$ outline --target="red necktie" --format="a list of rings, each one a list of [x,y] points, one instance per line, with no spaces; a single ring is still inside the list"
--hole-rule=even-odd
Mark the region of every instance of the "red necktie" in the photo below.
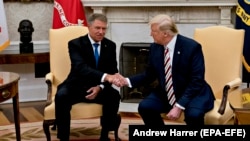
[[[165,51],[164,55],[164,59],[165,75],[165,88],[167,92],[167,94],[168,100],[170,105],[174,105],[176,100],[175,98],[174,91],[172,83],[172,76],[171,69],[170,54],[168,48],[166,48]]]

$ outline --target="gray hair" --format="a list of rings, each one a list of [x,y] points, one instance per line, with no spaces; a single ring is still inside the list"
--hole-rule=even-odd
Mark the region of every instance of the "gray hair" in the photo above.
[[[95,20],[99,20],[106,23],[108,22],[107,17],[105,15],[97,13],[94,13],[90,15],[88,19],[88,24],[92,24]]]

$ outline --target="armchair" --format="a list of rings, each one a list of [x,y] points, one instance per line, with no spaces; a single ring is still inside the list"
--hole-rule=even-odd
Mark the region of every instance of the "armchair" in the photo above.
[[[47,102],[44,111],[44,117],[43,126],[44,132],[46,135],[47,141],[51,141],[50,132],[50,126],[53,125],[55,126],[51,129],[54,130],[56,129],[55,118],[55,107],[54,98],[57,90],[57,86],[66,78],[70,70],[70,60],[68,52],[68,41],[79,36],[80,36],[84,35],[88,33],[88,28],[83,26],[67,26],[69,27],[65,27],[58,29],[51,29],[49,30],[50,52],[50,72],[45,76],[46,82],[48,86],[48,91]],[[71,119],[78,119],[87,118],[98,117],[102,116],[102,105],[94,103],[80,103],[73,105],[71,111]],[[115,137],[118,138],[118,128],[115,132]],[[86,112],[81,112],[81,111],[85,111]]]
[[[249,121],[250,115],[250,111],[248,110],[236,110],[235,113],[235,117],[234,124],[237,125],[250,125],[250,119]]]
[[[195,29],[194,35],[194,39],[199,42],[202,46],[203,51],[205,60],[205,69],[206,67],[205,77],[206,81],[211,85],[213,91],[216,98],[214,102],[214,108],[205,115],[205,124],[226,124],[229,120],[233,118],[234,114],[233,110],[230,107],[229,102],[227,99],[228,94],[230,94],[240,88],[242,83],[241,76],[242,62],[241,58],[242,54],[244,38],[244,30],[239,30],[223,26],[210,26],[210,27]]]

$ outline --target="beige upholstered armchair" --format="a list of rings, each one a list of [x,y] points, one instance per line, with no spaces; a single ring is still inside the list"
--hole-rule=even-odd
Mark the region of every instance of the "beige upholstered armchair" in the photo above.
[[[234,115],[233,111],[230,107],[229,102],[227,99],[227,94],[233,94],[233,92],[237,91],[241,92],[239,90],[242,83],[241,76],[242,62],[241,57],[243,49],[244,34],[244,30],[239,30],[223,26],[210,26],[210,27],[195,29],[194,35],[194,39],[202,45],[202,49],[204,54],[205,62],[205,78],[211,86],[216,98],[213,110],[207,113],[205,117],[205,124],[226,124]]]
[[[44,110],[44,117],[43,128],[46,135],[47,141],[51,141],[50,132],[50,128],[48,128],[52,125],[55,125],[55,105],[54,100],[55,94],[57,90],[57,86],[66,78],[70,70],[70,60],[68,52],[68,41],[79,36],[80,36],[84,35],[88,33],[88,29],[87,27],[79,26],[69,26],[64,28],[56,29],[50,29],[49,33],[50,49],[50,71],[51,72],[46,75],[46,82],[48,86],[48,93],[47,102],[46,106]],[[93,103],[80,103],[73,105],[71,111],[71,119],[78,119],[85,118],[98,117],[102,115],[102,105]],[[117,138],[117,131],[115,131],[115,135]],[[56,125],[55,127],[51,129],[56,129]],[[85,112],[80,112],[83,111]]]
[[[249,121],[250,115],[250,111],[248,110],[236,110],[235,113],[235,119],[234,124],[237,125],[250,125],[250,119]]]

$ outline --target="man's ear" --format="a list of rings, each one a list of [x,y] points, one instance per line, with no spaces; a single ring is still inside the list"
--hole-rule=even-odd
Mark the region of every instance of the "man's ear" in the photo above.
[[[168,35],[168,33],[166,32],[164,32],[164,37],[167,37]]]

